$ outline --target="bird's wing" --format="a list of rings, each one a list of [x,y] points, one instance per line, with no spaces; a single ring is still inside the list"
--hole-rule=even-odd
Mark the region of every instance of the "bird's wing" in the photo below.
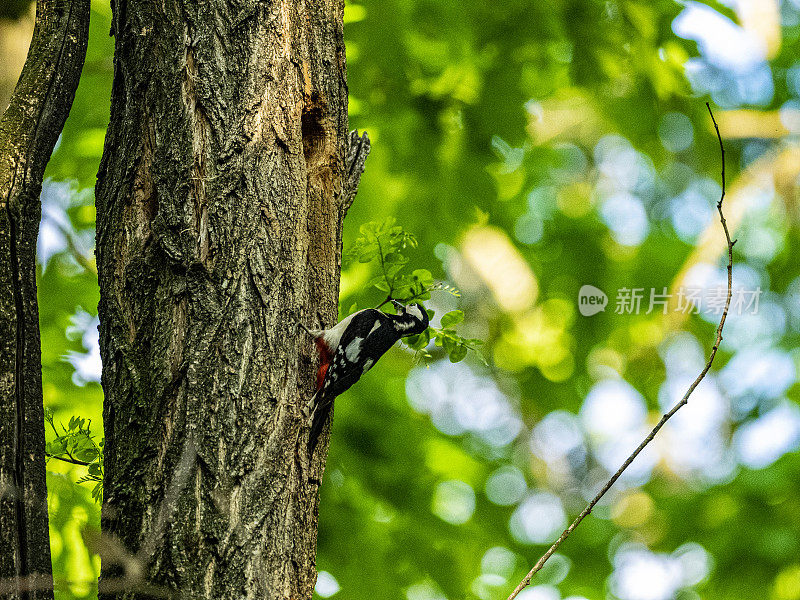
[[[314,406],[309,441],[309,449],[312,454],[333,405],[334,399],[355,384],[359,379],[399,337],[390,324],[390,320],[383,312],[373,309],[365,309],[341,322],[336,327],[341,327],[335,334],[335,349],[328,345],[334,338],[334,336],[323,336],[325,351],[320,347],[323,361],[318,372],[318,389]]]

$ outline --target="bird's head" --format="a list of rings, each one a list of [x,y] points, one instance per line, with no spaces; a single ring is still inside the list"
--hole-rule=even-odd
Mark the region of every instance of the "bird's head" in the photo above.
[[[397,311],[397,316],[395,320],[395,327],[401,332],[403,337],[419,334],[425,331],[429,324],[429,317],[423,305],[419,303],[405,305],[392,299],[392,303],[395,307]]]

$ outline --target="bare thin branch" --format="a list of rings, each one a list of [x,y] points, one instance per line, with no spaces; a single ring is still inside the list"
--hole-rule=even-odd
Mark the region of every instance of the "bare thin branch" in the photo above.
[[[688,399],[709,371],[715,358],[718,349],[722,340],[722,332],[727,316],[732,295],[732,281],[733,247],[736,242],[731,240],[726,221],[722,209],[723,202],[725,195],[725,176],[724,147],[720,133],[709,104],[706,104],[716,131],[720,146],[722,162],[722,193],[717,205],[720,221],[724,231],[728,250],[728,258],[727,273],[728,277],[726,302],[716,332],[715,341],[706,363],[702,371],[689,387],[680,401],[664,415],[647,436],[578,516],[552,545],[538,561],[509,596],[507,600],[514,600],[523,589],[530,585],[532,578],[544,565],[566,539],[591,512],[596,505],[640,453],[654,438],[668,420],[682,407],[688,403]]]
[[[63,235],[67,245],[67,250],[77,263],[83,268],[96,276],[97,274],[97,269],[96,265],[88,255],[80,248],[80,244],[76,241],[75,236],[71,230],[66,226],[60,223],[56,225],[62,235]]]
[[[45,455],[49,458],[59,460],[71,464],[82,466],[88,466],[91,464],[88,462],[73,458],[70,456],[67,457],[55,455],[45,451]]]

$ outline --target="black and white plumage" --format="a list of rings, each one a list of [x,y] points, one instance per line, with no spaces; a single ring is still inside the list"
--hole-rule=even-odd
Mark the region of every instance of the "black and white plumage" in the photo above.
[[[313,454],[319,436],[331,410],[335,398],[348,389],[377,362],[379,358],[401,338],[421,333],[428,327],[429,317],[421,303],[405,306],[398,302],[392,301],[397,309],[397,315],[386,314],[376,309],[365,309],[348,316],[332,328],[323,330],[310,330],[299,324],[314,338],[321,357],[321,362],[317,376],[317,389],[306,408],[311,427],[308,445],[309,455]]]

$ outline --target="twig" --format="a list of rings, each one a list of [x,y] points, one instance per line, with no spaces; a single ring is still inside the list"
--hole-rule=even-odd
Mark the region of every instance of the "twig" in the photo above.
[[[379,309],[389,302],[393,299],[390,293],[385,299],[374,307],[375,309]]]
[[[409,304],[415,300],[419,299],[427,293],[433,291],[434,287],[426,287],[422,289],[422,291],[418,292],[407,298],[402,299],[402,303]],[[395,299],[390,291],[388,296],[379,304],[373,308],[379,309],[389,302]]]
[[[727,316],[732,294],[732,281],[733,247],[736,241],[731,239],[725,218],[722,210],[722,206],[725,195],[725,174],[724,147],[718,126],[708,103],[706,104],[719,140],[722,160],[722,192],[717,207],[723,229],[725,234],[728,252],[728,262],[727,269],[728,281],[726,303],[716,333],[715,341],[704,368],[688,389],[680,401],[662,417],[652,430],[585,508],[537,562],[507,599],[514,600],[521,591],[530,584],[532,578],[544,565],[576,527],[589,515],[595,506],[639,454],[654,438],[667,421],[682,407],[687,404],[690,396],[709,371],[711,367],[722,339],[722,332]]]
[[[379,254],[381,266],[384,278],[389,288],[388,293],[386,299],[376,306],[374,308],[379,309],[387,303],[393,299],[393,289],[394,277],[391,283],[389,280],[385,265],[385,259],[379,235],[376,235],[376,239],[378,246],[379,250]]]
[[[81,466],[88,466],[91,464],[88,462],[73,458],[71,455],[69,457],[65,457],[52,454],[46,451],[45,454],[48,458],[56,459],[68,463]]]
[[[422,287],[420,291],[407,298],[401,300],[393,298],[391,293],[379,304],[373,308],[379,309],[387,303],[394,299],[402,302],[408,304],[416,300],[420,299],[426,294],[435,291],[447,291],[456,297],[460,297],[458,290],[448,285],[441,281],[439,281],[430,285]]]
[[[87,271],[97,276],[97,266],[82,252],[74,238],[72,231],[67,227],[62,224],[56,224],[60,232],[64,237],[67,245],[67,249],[78,264]]]

